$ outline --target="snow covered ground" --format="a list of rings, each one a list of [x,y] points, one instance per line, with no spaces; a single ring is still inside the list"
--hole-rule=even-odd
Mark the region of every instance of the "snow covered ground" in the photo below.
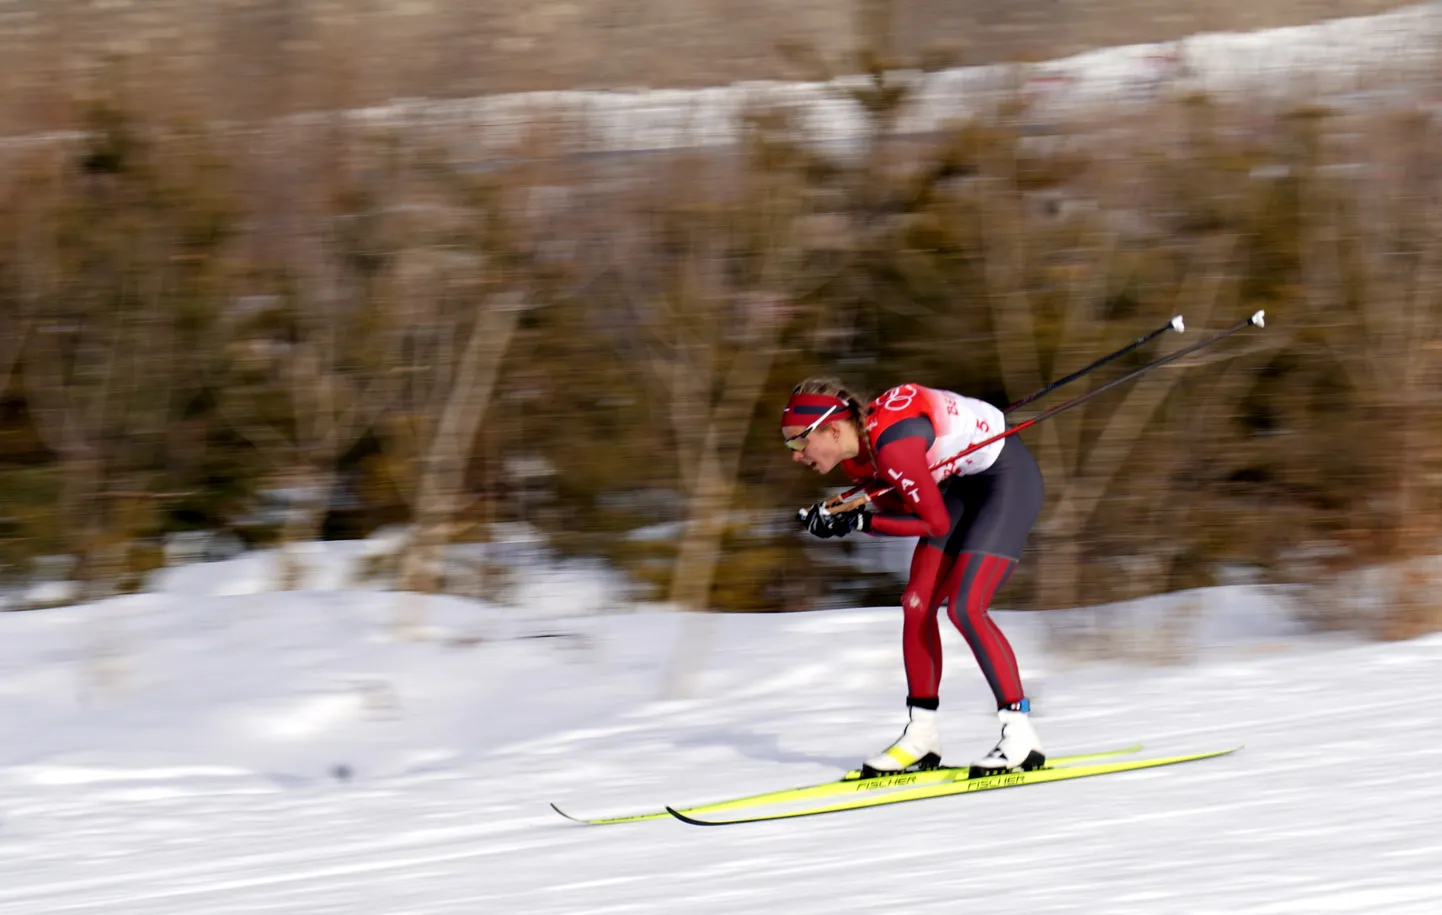
[[[1156,638],[1174,665],[1087,663],[1046,647],[1041,614],[998,613],[1019,648],[1042,734],[1053,753],[1080,752],[1142,742],[1155,754],[1246,745],[1240,754],[1187,766],[713,831],[668,820],[606,827],[576,826],[549,810],[553,800],[582,815],[634,812],[829,779],[892,740],[904,719],[897,609],[717,618],[695,699],[663,701],[662,677],[684,619],[661,612],[603,612],[585,580],[536,591],[518,608],[450,598],[427,599],[428,639],[401,643],[389,634],[401,594],[344,588],[344,574],[323,575],[312,592],[256,593],[258,555],[233,560],[169,570],[150,592],[96,605],[0,615],[0,913],[346,913],[866,912],[888,910],[1156,913],[1434,912],[1442,893],[1442,784],[1432,767],[1442,760],[1442,637],[1385,645],[1301,633],[1278,591],[1242,585],[1164,596],[1099,611],[1065,611],[1072,627],[1119,624]],[[942,712],[949,759],[984,753],[997,736],[986,689],[957,634],[949,628]],[[340,569],[355,550],[331,544],[314,559]]]
[[[1309,25],[1244,33],[1202,33],[1179,41],[1099,49],[1063,59],[1017,67],[1006,65],[951,68],[928,74],[913,73],[913,100],[896,125],[901,132],[925,132],[992,107],[1020,91],[1033,99],[1033,119],[1058,118],[1073,110],[1149,100],[1166,88],[1244,99],[1258,105],[1295,97],[1326,98],[1338,105],[1371,109],[1398,105],[1436,109],[1442,102],[1437,76],[1442,72],[1442,3],[1432,0],[1378,15],[1334,19]],[[560,115],[570,125],[584,125],[576,142],[587,151],[635,151],[726,145],[736,142],[742,114],[750,105],[781,105],[794,109],[807,137],[842,150],[867,133],[866,118],[848,94],[866,79],[851,76],[827,82],[749,82],[701,89],[533,92],[450,100],[408,100],[353,112],[360,120],[421,130],[463,131],[468,151],[511,151],[537,122],[554,131]]]

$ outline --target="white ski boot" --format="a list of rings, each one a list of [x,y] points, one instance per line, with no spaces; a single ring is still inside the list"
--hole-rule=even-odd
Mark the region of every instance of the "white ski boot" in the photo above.
[[[866,760],[861,768],[861,777],[866,778],[909,771],[937,768],[941,762],[941,750],[936,710],[911,706],[909,710],[910,716],[908,724],[897,741],[881,753]]]
[[[1002,728],[1001,741],[983,758],[973,763],[970,768],[969,777],[976,778],[1017,770],[1028,771],[1042,767],[1046,759],[1041,742],[1029,719],[1030,702],[1026,699],[997,711]]]

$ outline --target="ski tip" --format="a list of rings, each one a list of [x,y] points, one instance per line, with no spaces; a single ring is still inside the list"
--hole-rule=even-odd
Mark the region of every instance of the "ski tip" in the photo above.
[[[719,825],[720,824],[695,819],[690,817],[674,808],[670,806],[665,807],[666,812],[676,819],[692,825],[703,826]]]
[[[552,801],[549,805],[556,813],[569,820],[575,822],[585,822],[585,821],[569,814],[563,810]]]

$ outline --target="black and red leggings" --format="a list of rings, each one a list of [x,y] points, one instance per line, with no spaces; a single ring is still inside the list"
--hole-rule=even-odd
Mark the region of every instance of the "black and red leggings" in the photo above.
[[[994,465],[980,474],[950,478],[942,484],[942,494],[952,519],[952,529],[944,536],[921,539],[913,555],[909,581],[903,595],[903,654],[908,683],[909,702],[935,707],[942,671],[942,653],[938,620],[939,607],[948,603],[951,617],[967,642],[1000,707],[1018,702],[1025,697],[1015,656],[1008,641],[989,614],[991,600],[1015,568],[1029,532],[1041,511],[1043,495],[1041,474],[1032,456],[1018,439],[1010,437]]]

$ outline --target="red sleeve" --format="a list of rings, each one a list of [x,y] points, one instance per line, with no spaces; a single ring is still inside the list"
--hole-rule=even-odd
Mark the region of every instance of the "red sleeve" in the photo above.
[[[881,472],[870,462],[858,459],[849,459],[842,462],[841,467],[853,484],[857,484],[869,491],[880,489],[886,485],[877,475]],[[888,514],[903,514],[907,512],[906,504],[895,491],[888,491],[871,500],[874,510]]]
[[[904,514],[908,511],[906,502],[903,501],[899,494],[894,491],[889,491],[871,499],[872,504],[875,511],[884,514]],[[879,484],[873,480],[871,488],[879,488]]]
[[[910,514],[873,513],[869,519],[868,532],[885,536],[920,536],[941,537],[951,529],[951,519],[939,489],[930,472],[925,438],[918,435],[906,435],[891,441],[877,452],[876,461],[882,480],[892,486]]]

